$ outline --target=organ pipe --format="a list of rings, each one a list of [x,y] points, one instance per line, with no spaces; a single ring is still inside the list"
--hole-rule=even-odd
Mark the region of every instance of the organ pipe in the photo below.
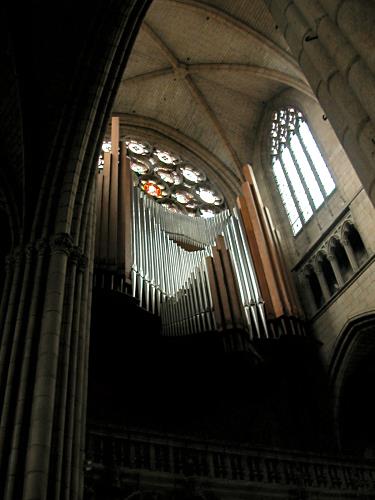
[[[157,202],[137,186],[126,155],[126,144],[119,139],[119,121],[113,120],[112,153],[104,153],[104,166],[97,179],[97,221],[96,268],[96,285],[131,294],[141,307],[161,318],[162,334],[171,336],[195,334],[211,331],[226,331],[245,332],[249,341],[275,335],[275,327],[269,328],[269,320],[299,313],[292,285],[280,251],[279,236],[272,223],[269,212],[263,205],[251,167],[244,166],[245,180],[235,208],[224,210],[208,219],[175,213]],[[238,345],[243,341],[233,337],[231,342]]]

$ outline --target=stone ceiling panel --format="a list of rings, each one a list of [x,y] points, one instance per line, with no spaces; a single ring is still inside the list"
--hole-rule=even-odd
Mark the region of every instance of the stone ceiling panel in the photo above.
[[[230,164],[234,161],[227,153],[226,149],[222,144],[220,137],[212,126],[212,123],[200,105],[195,100],[189,91],[180,81],[176,81],[172,74],[143,82],[140,86],[135,82],[129,82],[122,86],[115,103],[113,113],[127,113],[150,118],[165,124],[173,128],[201,144],[225,162]]]
[[[262,0],[154,0],[146,16],[145,21],[137,38],[112,112],[137,118],[147,125],[147,120],[181,134],[215,156],[224,173],[239,179],[241,165],[251,160],[253,146],[257,139],[256,130],[266,103],[287,88],[294,88],[306,94],[312,94],[298,66],[288,51],[285,42],[276,28]]]
[[[281,71],[286,71],[286,63],[290,74],[299,75],[299,70],[291,65],[279,55],[268,48],[259,40],[254,38],[247,32],[225,22],[218,17],[213,18],[205,14],[204,10],[188,9],[182,3],[158,1],[151,8],[147,15],[146,20],[153,30],[174,53],[181,62],[189,64],[200,63],[227,63],[248,64],[263,66]]]
[[[254,134],[265,105],[272,96],[280,92],[284,87],[281,83],[271,82],[268,86],[262,85],[261,80],[250,82],[253,94],[247,95],[230,87],[227,82],[223,79],[219,82],[213,82],[206,78],[194,76],[194,78],[198,87],[205,96],[208,104],[214,111],[223,128],[225,135],[237,153],[242,164],[250,161],[250,156],[255,138]]]
[[[274,21],[270,13],[262,0],[208,0],[201,1],[195,0],[160,0],[164,3],[169,3],[173,2],[183,4],[185,9],[196,9],[205,7],[212,10],[211,16],[214,11],[222,12],[225,15],[246,24],[266,36],[284,50],[290,52],[288,45]],[[209,10],[206,15],[210,16]]]
[[[163,55],[155,44],[150,39],[145,32],[141,29],[137,37],[123,77],[125,79],[130,78],[136,75],[151,72],[163,68],[168,67],[169,63],[167,59]]]
[[[211,85],[211,90],[206,88],[207,94],[211,95],[215,95],[216,91],[220,92],[224,88],[233,91],[234,94],[239,93],[248,98],[254,102],[262,101],[266,102],[282,89],[282,84],[276,81],[270,80],[254,73],[250,69],[234,70],[224,68],[215,70],[211,70],[207,68],[193,73],[194,79],[205,81],[206,85]],[[220,106],[225,104],[226,99],[222,98],[220,102]],[[235,104],[232,101],[230,105]]]

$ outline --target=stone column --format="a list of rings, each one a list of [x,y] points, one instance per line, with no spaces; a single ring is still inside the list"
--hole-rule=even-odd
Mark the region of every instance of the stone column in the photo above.
[[[29,424],[28,415],[29,405],[27,396],[32,389],[32,378],[30,376],[33,360],[33,352],[38,341],[38,337],[35,333],[37,329],[40,318],[40,297],[42,292],[41,288],[43,285],[45,259],[48,252],[47,240],[42,239],[35,242],[35,258],[33,262],[35,273],[32,280],[31,299],[27,317],[27,325],[25,333],[22,357],[22,362],[18,392],[15,404],[15,414],[11,432],[7,430],[10,442],[10,451],[7,471],[5,497],[6,500],[11,500],[16,496],[20,494],[19,489],[20,486],[17,475],[17,470],[19,473],[19,466],[22,461],[22,440],[28,428]]]
[[[304,271],[305,272],[301,273],[300,278],[302,286],[302,290],[303,296],[308,300],[305,300],[309,313],[313,315],[317,308],[317,307],[314,296],[312,292],[309,280],[309,276],[310,272],[308,270],[304,270]]]
[[[60,490],[65,486],[66,478],[62,476],[62,467],[63,459],[66,453],[64,446],[64,442],[66,434],[66,414],[70,404],[69,397],[71,389],[70,359],[74,354],[74,339],[72,329],[74,311],[77,306],[76,302],[79,302],[79,297],[76,290],[77,278],[77,267],[83,250],[76,246],[73,246],[69,256],[68,273],[66,287],[66,301],[64,314],[62,338],[62,344],[63,349],[61,362],[60,379],[60,400],[57,406],[57,414],[58,428],[60,431],[56,441],[56,455],[53,462],[55,481],[55,494],[56,498],[60,498]]]
[[[342,244],[347,256],[353,271],[355,272],[358,268],[359,267],[354,253],[350,243],[348,239],[344,237],[341,241]]]
[[[12,282],[12,276],[13,266],[14,260],[13,255],[8,255],[6,258],[5,273],[5,277],[2,298],[0,306],[0,331],[3,332],[3,323],[4,323],[8,305],[8,301]]]
[[[68,259],[72,246],[72,241],[70,235],[61,232],[50,239],[51,251],[46,288],[45,301],[41,326],[41,332],[37,358],[34,393],[30,423],[30,429],[25,466],[24,500],[47,500],[48,480],[52,442],[55,402],[57,388],[58,366],[60,350],[60,341],[63,312],[64,297]]]
[[[19,286],[19,294],[16,302],[17,312],[14,325],[8,347],[8,354],[6,357],[6,373],[2,377],[5,383],[5,388],[2,406],[0,425],[0,450],[5,446],[9,446],[9,442],[11,437],[9,429],[14,425],[12,420],[14,408],[15,387],[17,379],[19,359],[22,352],[25,341],[24,334],[23,321],[24,315],[28,314],[27,302],[28,300],[28,292],[33,276],[31,268],[34,250],[33,245],[29,245],[24,249],[20,249],[18,253],[18,261],[22,269],[22,274]],[[6,480],[7,490],[10,483]]]
[[[344,281],[340,268],[339,268],[336,256],[333,254],[328,254],[327,257],[332,267],[338,286],[341,287],[344,285]]]
[[[315,272],[317,277],[322,291],[323,297],[325,302],[328,301],[331,295],[325,278],[323,272],[319,263],[317,263],[314,267]]]

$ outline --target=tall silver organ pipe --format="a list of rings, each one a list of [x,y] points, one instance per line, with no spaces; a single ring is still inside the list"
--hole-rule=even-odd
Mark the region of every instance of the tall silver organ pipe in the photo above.
[[[172,336],[235,328],[248,331],[250,339],[267,336],[267,330],[264,306],[240,216],[235,208],[232,212],[226,210],[209,219],[191,217],[171,212],[153,200],[138,188],[134,186],[132,200],[133,237],[132,292],[134,297],[138,299],[140,306],[161,317],[163,334]]]

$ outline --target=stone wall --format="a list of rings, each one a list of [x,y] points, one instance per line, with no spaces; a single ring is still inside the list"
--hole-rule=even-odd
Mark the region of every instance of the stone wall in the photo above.
[[[269,208],[276,227],[280,231],[282,245],[286,260],[294,278],[301,300],[314,333],[323,344],[322,351],[325,361],[329,363],[337,336],[348,321],[358,315],[375,309],[375,287],[374,264],[368,263],[375,251],[375,210],[358,177],[320,105],[308,97],[302,96],[295,91],[289,89],[269,104],[259,126],[259,144],[254,153],[254,169],[264,203]],[[272,112],[280,107],[289,105],[296,106],[303,112],[318,145],[336,183],[336,188],[298,234],[294,237],[272,174],[270,157],[268,153],[268,131]],[[342,219],[345,213],[350,213],[351,218],[362,239],[368,254],[367,261],[348,280],[341,291],[337,293],[317,311],[311,311],[307,304],[310,300],[305,287],[299,283],[298,273],[309,256],[314,253],[322,242]]]

